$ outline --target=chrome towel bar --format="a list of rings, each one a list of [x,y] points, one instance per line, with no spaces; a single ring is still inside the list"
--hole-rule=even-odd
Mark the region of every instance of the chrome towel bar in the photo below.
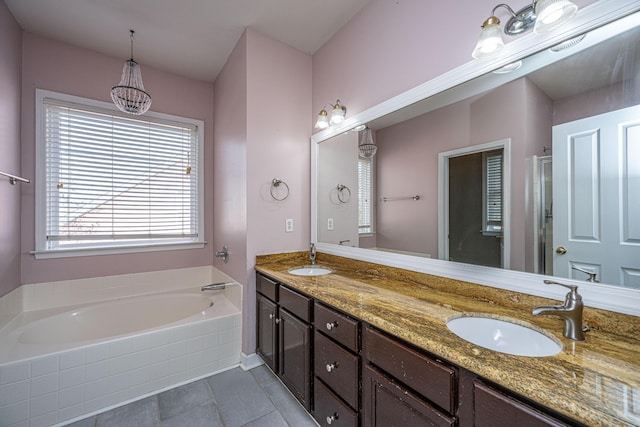
[[[14,175],[4,172],[0,171],[0,175],[2,175],[8,177],[11,184],[14,185],[18,182],[29,183],[31,183],[29,179],[24,178]]]

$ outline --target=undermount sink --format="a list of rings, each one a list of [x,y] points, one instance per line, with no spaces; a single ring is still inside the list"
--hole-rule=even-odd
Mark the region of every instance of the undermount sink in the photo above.
[[[317,276],[324,275],[332,273],[332,270],[328,268],[319,266],[307,266],[303,267],[300,267],[289,269],[288,272],[293,275],[302,276]]]
[[[562,349],[562,345],[559,340],[538,330],[533,326],[514,320],[483,316],[481,313],[472,315],[464,315],[451,318],[447,321],[447,327],[460,338],[482,347],[495,351],[513,355],[536,357],[552,356],[559,353]]]

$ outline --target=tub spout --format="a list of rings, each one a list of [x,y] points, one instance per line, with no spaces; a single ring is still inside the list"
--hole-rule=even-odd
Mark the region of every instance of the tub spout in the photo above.
[[[226,288],[226,285],[230,285],[232,283],[221,282],[219,283],[215,283],[202,286],[201,291],[212,290],[221,290]]]

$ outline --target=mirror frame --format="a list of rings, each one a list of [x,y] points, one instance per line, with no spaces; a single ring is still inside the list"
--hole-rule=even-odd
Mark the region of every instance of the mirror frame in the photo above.
[[[315,243],[318,250],[325,253],[479,284],[544,297],[563,300],[566,290],[558,286],[547,286],[542,283],[543,279],[551,277],[545,275],[431,259],[318,242],[317,203],[318,144],[334,136],[430,97],[458,85],[488,73],[503,66],[524,58],[571,38],[609,24],[613,25],[615,30],[622,31],[640,26],[640,4],[637,0],[601,0],[580,10],[569,25],[558,32],[543,34],[532,33],[507,44],[499,58],[488,60],[473,60],[429,81],[346,119],[343,123],[315,134],[311,138],[311,242]],[[623,287],[555,277],[563,282],[578,285],[586,305],[611,311],[640,316],[640,291]]]

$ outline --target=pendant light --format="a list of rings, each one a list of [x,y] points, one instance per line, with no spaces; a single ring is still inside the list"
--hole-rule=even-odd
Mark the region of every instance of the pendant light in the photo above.
[[[131,58],[125,62],[120,83],[111,89],[111,97],[115,105],[119,110],[129,114],[140,115],[145,113],[150,107],[152,101],[150,95],[145,91],[142,79],[141,70],[139,65],[133,58],[133,51],[134,31],[130,29],[131,51]]]
[[[371,158],[375,155],[377,151],[377,147],[373,140],[372,130],[367,127],[362,131],[360,132],[359,136],[358,153],[360,157],[366,159]]]

